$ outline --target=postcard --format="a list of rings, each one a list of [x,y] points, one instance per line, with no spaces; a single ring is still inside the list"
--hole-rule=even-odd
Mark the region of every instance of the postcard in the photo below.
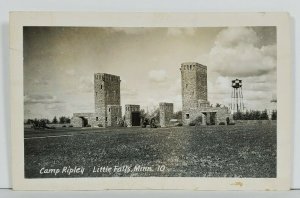
[[[10,17],[11,93],[12,162],[13,190],[93,190],[116,189],[175,189],[198,190],[289,190],[291,177],[292,80],[290,17],[287,13],[123,13],[11,12]]]

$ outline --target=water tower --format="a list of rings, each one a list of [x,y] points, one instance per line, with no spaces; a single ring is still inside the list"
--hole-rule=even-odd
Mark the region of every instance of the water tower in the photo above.
[[[232,113],[239,112],[243,112],[244,110],[243,96],[242,89],[242,80],[238,79],[234,79],[236,80],[232,80],[232,86],[231,103],[231,111]]]

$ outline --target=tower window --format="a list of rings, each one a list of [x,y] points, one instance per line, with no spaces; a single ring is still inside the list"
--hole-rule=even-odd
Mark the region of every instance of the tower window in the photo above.
[[[188,86],[188,84],[186,84],[186,89]]]
[[[97,116],[96,119],[97,122],[99,120]]]
[[[186,119],[189,119],[190,117],[190,115],[188,114],[186,114]]]
[[[118,117],[115,117],[116,122],[118,119]]]
[[[110,113],[110,109],[109,107],[109,111]]]
[[[107,121],[107,117],[105,117],[105,121]]]
[[[104,86],[100,85],[100,89],[104,88],[102,87]]]

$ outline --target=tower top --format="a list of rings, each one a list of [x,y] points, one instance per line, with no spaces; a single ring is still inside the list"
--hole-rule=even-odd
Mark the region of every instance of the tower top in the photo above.
[[[179,70],[188,70],[201,69],[205,69],[206,71],[207,67],[207,66],[201,64],[196,62],[185,62],[181,64],[181,69]]]
[[[110,74],[102,73],[94,73],[94,78],[96,79],[100,79],[104,81],[120,81],[120,76]]]
[[[173,103],[161,102],[160,101],[159,106],[173,106]]]

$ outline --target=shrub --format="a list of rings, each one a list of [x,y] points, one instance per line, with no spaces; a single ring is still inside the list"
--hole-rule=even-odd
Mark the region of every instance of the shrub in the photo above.
[[[101,124],[96,125],[99,127],[103,127],[103,125]]]
[[[65,125],[61,126],[65,128],[67,126]]]
[[[69,127],[73,127],[73,125],[69,125]]]
[[[179,123],[175,126],[183,126],[183,124],[182,123]]]
[[[219,125],[225,125],[225,123],[224,122],[220,122]]]
[[[203,120],[202,121],[202,116],[198,116],[197,118],[190,122],[189,126],[201,125]]]
[[[271,116],[272,121],[273,120],[277,120],[277,111],[276,110],[274,111],[273,109]]]
[[[120,127],[124,127],[125,125],[124,119],[123,121],[122,119],[118,121],[117,125]]]

